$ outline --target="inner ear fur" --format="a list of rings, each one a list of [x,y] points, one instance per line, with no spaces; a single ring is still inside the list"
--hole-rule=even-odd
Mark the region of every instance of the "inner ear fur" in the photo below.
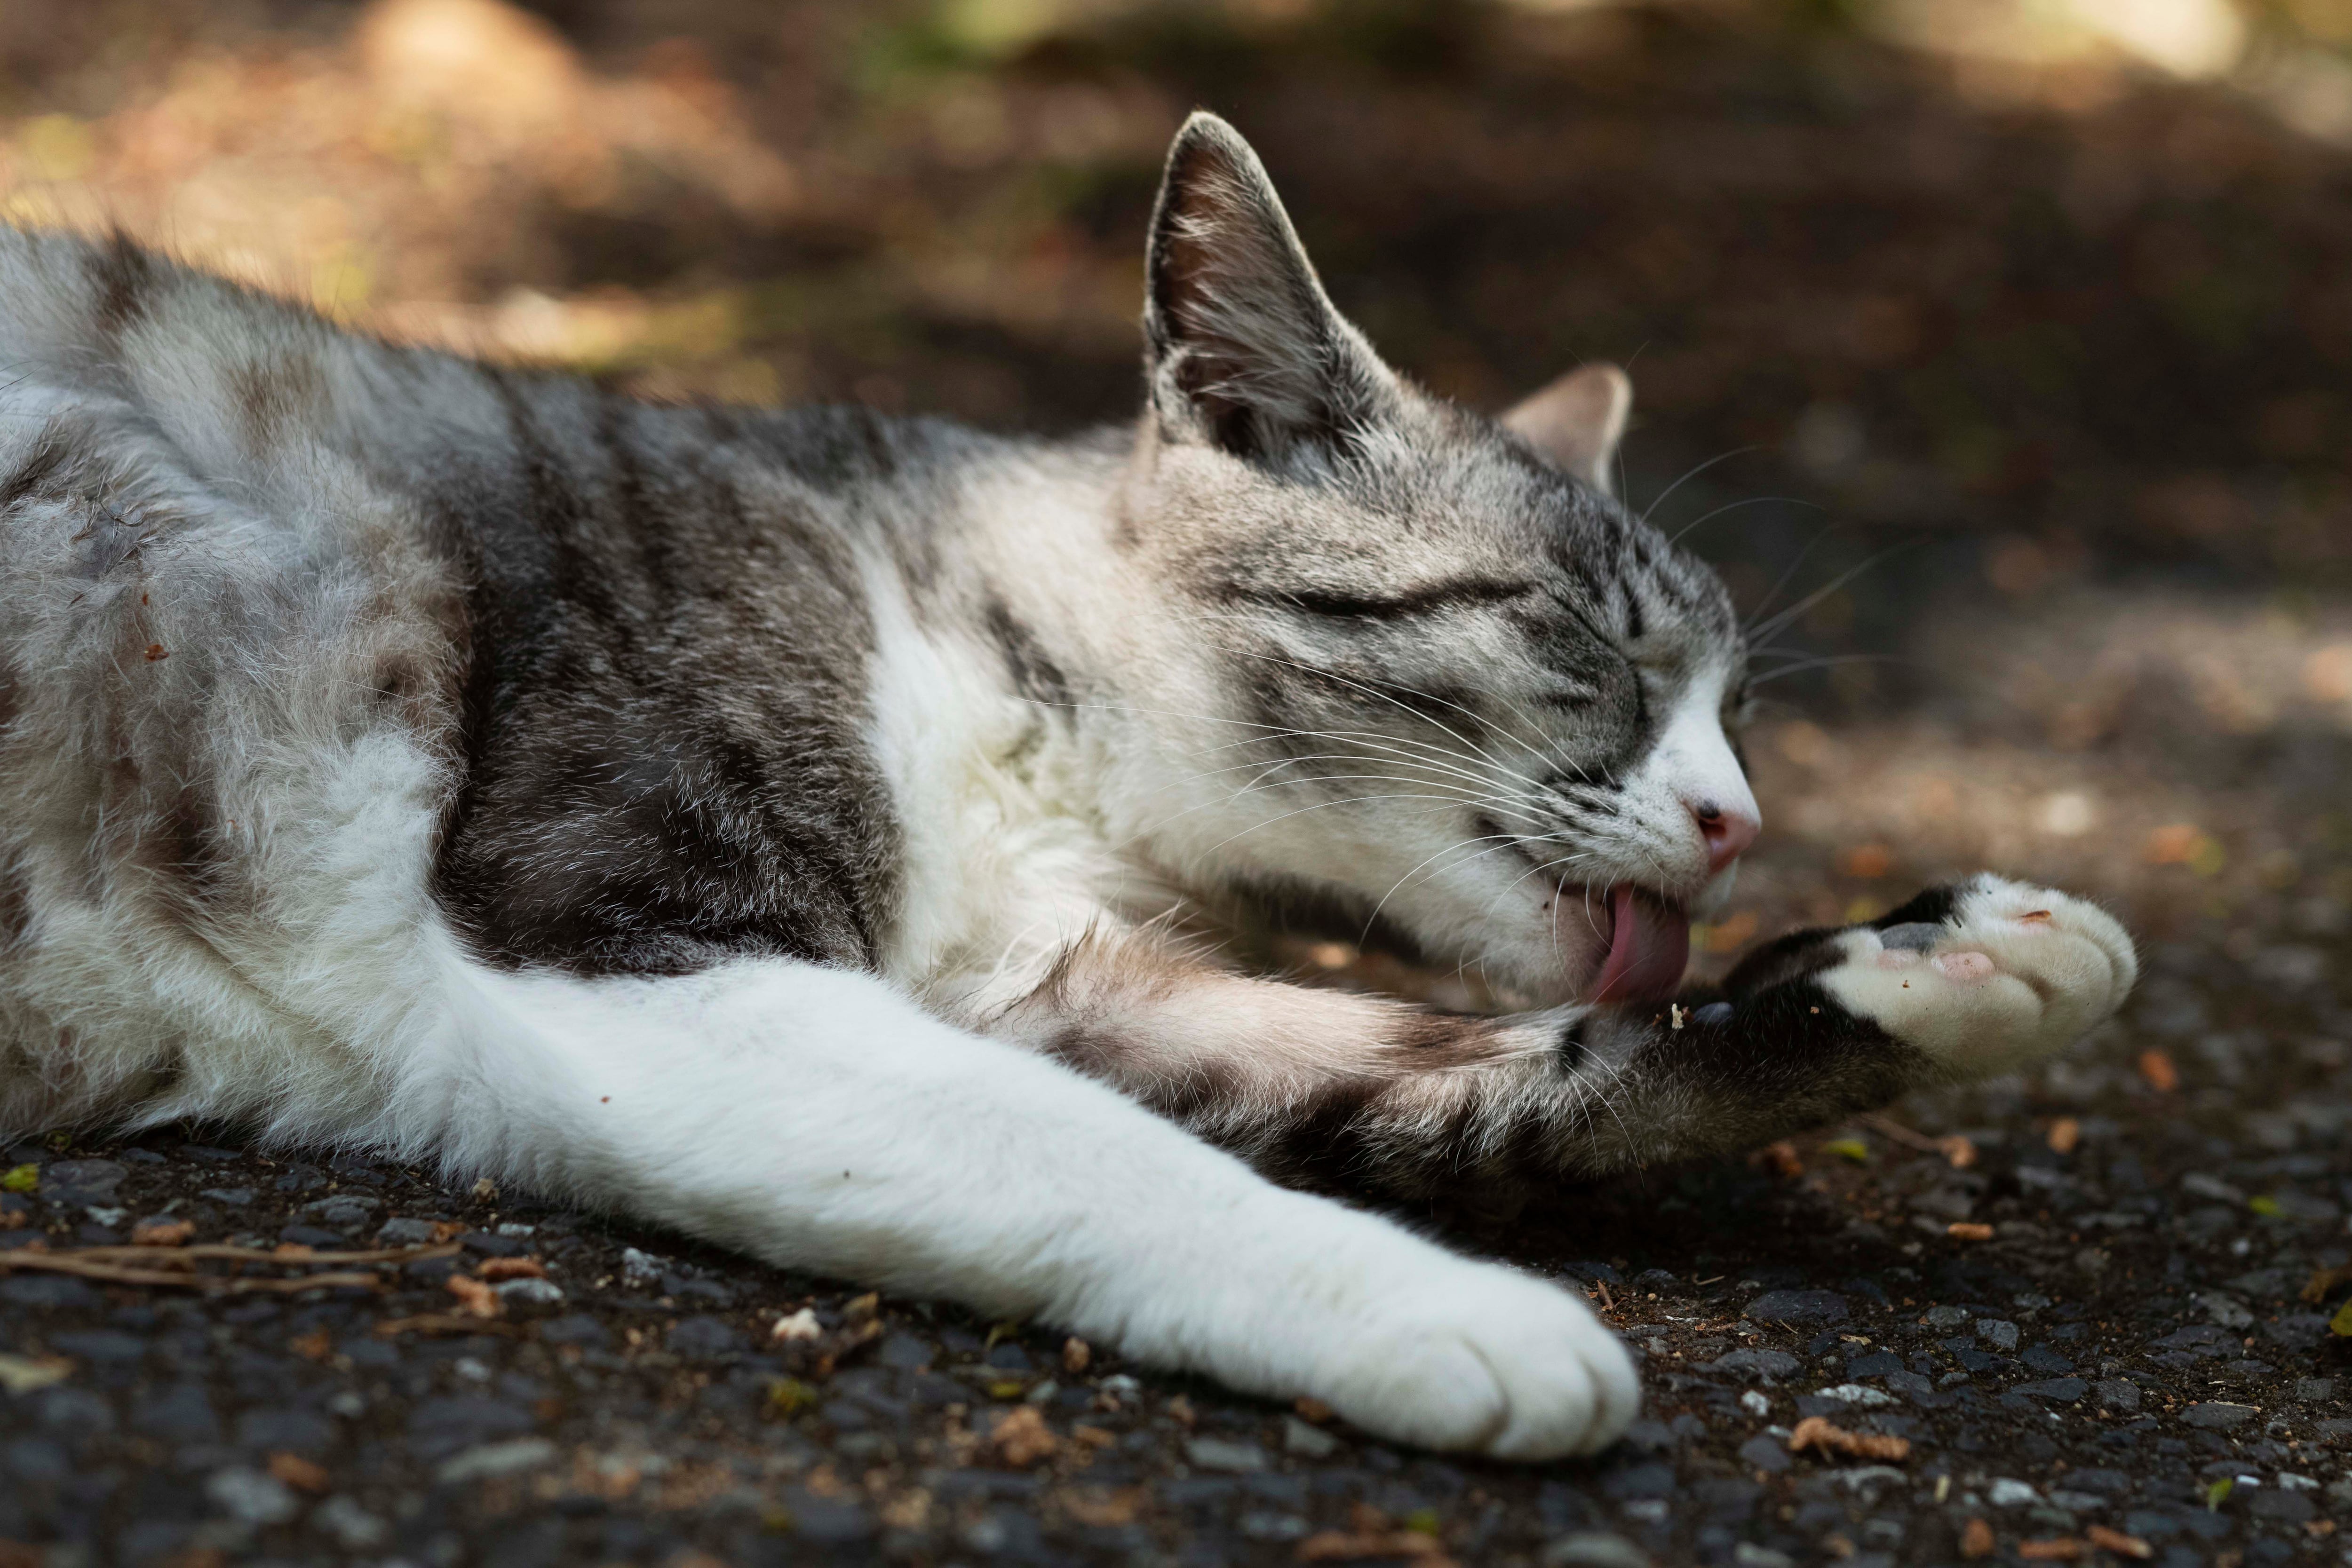
[[[1503,414],[1500,422],[1566,473],[1603,495],[1614,495],[1612,471],[1615,454],[1630,416],[1633,394],[1629,376],[1614,364],[1598,363],[1583,366],[1555,380]]]
[[[1325,436],[1370,414],[1390,376],[1360,336],[1330,304],[1261,162],[1240,134],[1215,115],[1196,111],[1173,140],[1152,223],[1147,262],[1146,339],[1154,409],[1169,436],[1209,442],[1246,458],[1266,455],[1291,443]]]

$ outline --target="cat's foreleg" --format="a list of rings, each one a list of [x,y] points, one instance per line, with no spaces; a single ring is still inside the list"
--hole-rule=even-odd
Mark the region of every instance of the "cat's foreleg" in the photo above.
[[[1273,1397],[1317,1396],[1370,1432],[1421,1445],[1528,1458],[1591,1452],[1612,1440],[1636,1411],[1639,1392],[1626,1352],[1577,1298],[1514,1270],[1461,1259],[1381,1218],[1285,1188],[1111,1090],[1040,1055],[942,1023],[872,976],[782,961],[743,961],[694,976],[644,980],[504,975],[453,960],[449,1014],[407,1053],[380,1138],[456,1168],[644,1216],[771,1260],[856,1281],[949,1296],[1003,1316],[1035,1316],[1153,1364],[1195,1371]]]
[[[1496,1019],[1435,1016],[1379,998],[1289,987],[1200,969],[1102,939],[1073,950],[1056,977],[1003,1019],[1007,1031],[1112,1083],[1277,1174],[1327,1171],[1402,1192],[1588,1176],[1677,1158],[1738,1152],[1793,1131],[1885,1103],[1915,1087],[2004,1071],[2062,1048],[2118,1007],[2137,973],[2129,938],[2104,911],[2063,894],[1986,875],[1927,894],[1878,923],[1785,936],[1748,957],[1721,988],[1649,1007],[1568,1008]]]

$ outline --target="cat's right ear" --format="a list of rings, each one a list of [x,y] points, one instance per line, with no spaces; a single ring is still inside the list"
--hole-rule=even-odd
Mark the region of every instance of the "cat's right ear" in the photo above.
[[[1613,495],[1612,465],[1632,409],[1632,386],[1625,372],[1612,364],[1598,363],[1579,368],[1556,380],[1500,416],[1500,422],[1558,466],[1601,495]]]
[[[1173,140],[1153,218],[1147,259],[1146,360],[1154,413],[1165,439],[1213,444],[1245,459],[1272,458],[1296,444],[1323,439],[1370,420],[1395,386],[1392,375],[1327,297],[1261,162],[1240,133],[1213,114],[1195,112]]]

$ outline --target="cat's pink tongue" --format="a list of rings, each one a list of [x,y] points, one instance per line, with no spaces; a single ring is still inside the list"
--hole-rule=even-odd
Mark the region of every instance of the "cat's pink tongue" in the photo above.
[[[1612,928],[1609,950],[1592,995],[1592,1000],[1605,1002],[1649,1002],[1672,997],[1681,980],[1688,962],[1689,933],[1687,915],[1625,884],[1618,884],[1608,893]]]

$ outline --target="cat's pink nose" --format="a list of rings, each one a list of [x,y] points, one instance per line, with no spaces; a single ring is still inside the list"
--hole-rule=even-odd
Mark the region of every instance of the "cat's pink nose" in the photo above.
[[[1710,799],[1692,804],[1692,812],[1707,848],[1709,874],[1717,873],[1738,857],[1755,841],[1760,831],[1760,821],[1753,813],[1723,807]]]

